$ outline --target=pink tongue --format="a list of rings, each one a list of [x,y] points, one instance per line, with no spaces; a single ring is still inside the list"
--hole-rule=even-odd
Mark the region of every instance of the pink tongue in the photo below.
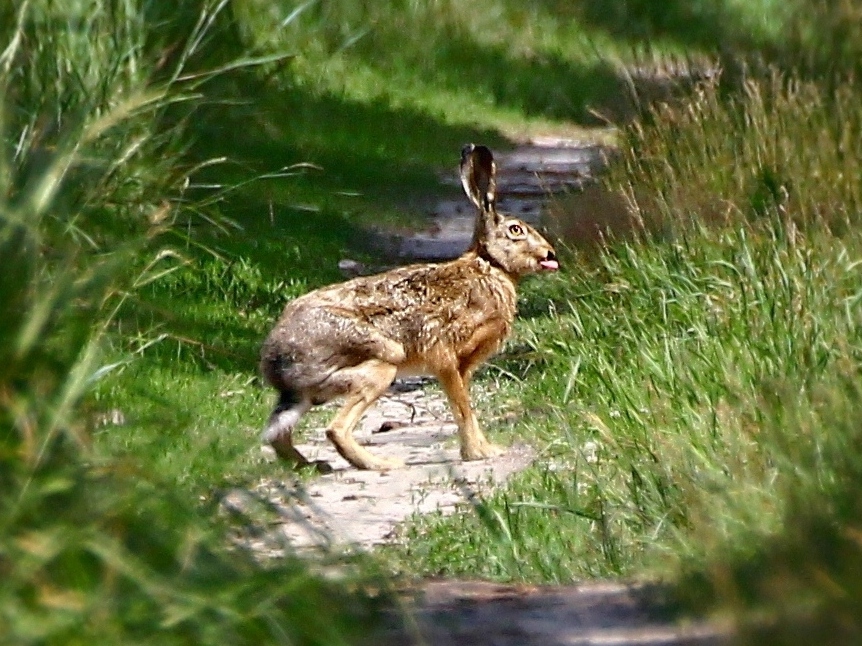
[[[559,270],[559,265],[558,261],[554,260],[544,260],[539,263],[541,267],[547,270],[554,271]]]

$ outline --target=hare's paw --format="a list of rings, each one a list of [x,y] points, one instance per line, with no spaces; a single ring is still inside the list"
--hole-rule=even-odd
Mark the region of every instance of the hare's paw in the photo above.
[[[388,458],[376,457],[364,468],[377,471],[386,471],[404,468],[406,463],[402,460],[397,458]]]
[[[462,459],[468,461],[484,459],[496,457],[506,453],[506,448],[486,441],[473,446],[463,446],[461,450]]]
[[[304,464],[295,466],[295,469],[299,471],[305,470],[307,469],[319,475],[326,475],[334,472],[333,466],[328,462],[324,460],[315,460],[311,461],[308,461]]]

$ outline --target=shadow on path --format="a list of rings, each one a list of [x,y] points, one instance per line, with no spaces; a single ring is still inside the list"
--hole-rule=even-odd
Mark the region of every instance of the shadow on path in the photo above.
[[[716,646],[730,642],[729,627],[701,622],[676,623],[663,616],[660,608],[661,590],[653,586],[615,582],[594,582],[568,586],[502,585],[483,581],[428,581],[408,595],[407,608],[413,622],[412,631],[399,627],[374,637],[373,644],[383,646],[414,644],[455,644],[465,646],[591,646],[605,645],[624,646]],[[399,625],[403,619],[393,616]]]

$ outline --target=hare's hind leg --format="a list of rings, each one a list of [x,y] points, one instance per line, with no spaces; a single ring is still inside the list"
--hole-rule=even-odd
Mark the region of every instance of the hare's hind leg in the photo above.
[[[280,392],[279,402],[271,414],[263,434],[263,438],[275,451],[278,457],[297,468],[313,466],[323,471],[327,470],[325,463],[308,461],[294,446],[292,436],[293,430],[300,418],[311,406],[311,402],[300,397],[296,392],[284,390]]]
[[[404,466],[400,460],[377,457],[359,445],[352,436],[352,432],[363,414],[387,389],[395,378],[397,371],[396,366],[377,359],[372,359],[353,367],[340,370],[331,377],[346,384],[345,402],[330,424],[326,434],[341,456],[358,469],[373,470],[385,470]]]

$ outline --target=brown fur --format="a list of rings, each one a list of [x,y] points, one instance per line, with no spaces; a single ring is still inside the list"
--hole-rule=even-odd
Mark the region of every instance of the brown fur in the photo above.
[[[268,382],[282,394],[263,435],[281,457],[299,465],[309,464],[292,444],[292,431],[300,416],[311,407],[341,396],[346,401],[328,427],[327,436],[346,460],[359,469],[389,469],[401,464],[375,456],[355,442],[351,432],[367,408],[384,393],[398,374],[429,374],[438,378],[448,397],[459,429],[462,457],[466,460],[487,458],[502,451],[485,439],[470,405],[468,387],[473,371],[500,347],[510,331],[516,311],[516,286],[522,276],[558,266],[553,248],[533,227],[495,211],[495,163],[487,147],[470,145],[462,150],[461,177],[466,193],[477,208],[476,228],[471,248],[459,258],[445,263],[412,265],[318,289],[290,302],[265,342],[261,354],[261,369]]]

